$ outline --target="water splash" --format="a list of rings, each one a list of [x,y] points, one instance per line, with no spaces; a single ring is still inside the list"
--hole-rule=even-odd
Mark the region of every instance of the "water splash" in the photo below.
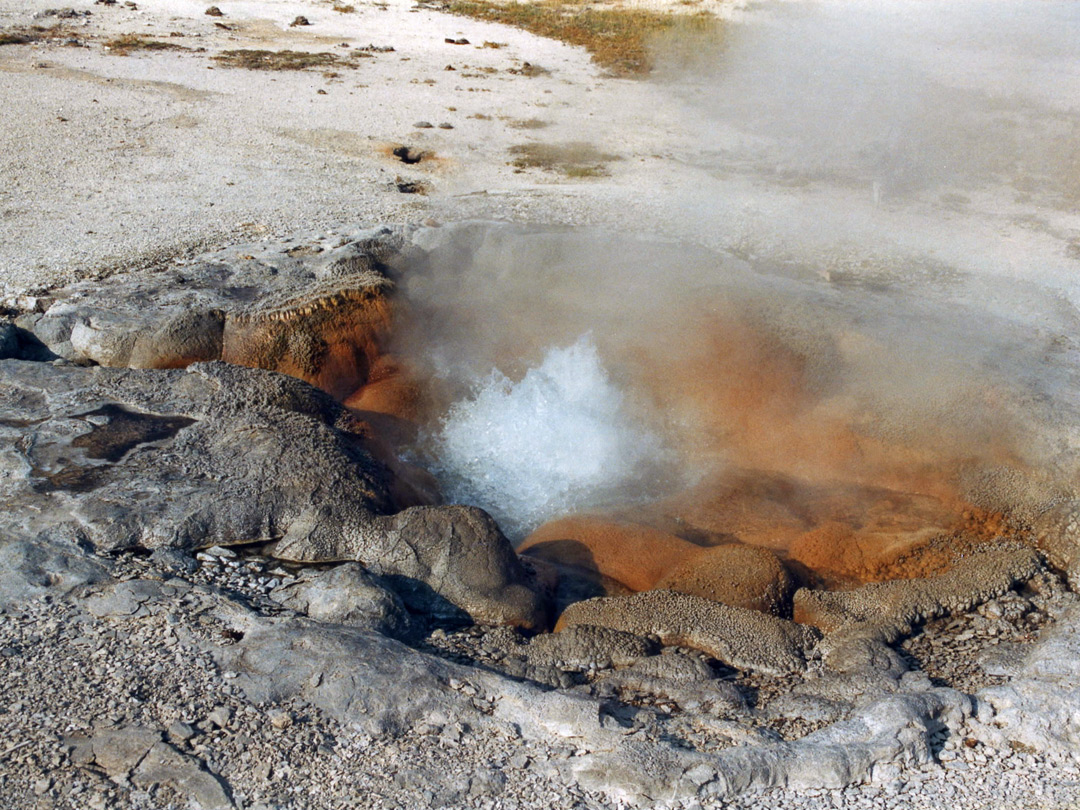
[[[550,349],[539,366],[530,369],[517,384],[495,369],[470,397],[452,404],[434,441],[437,471],[451,501],[478,505],[490,511],[513,541],[523,538],[537,524],[560,513],[640,498],[661,480],[666,455],[660,438],[632,417],[629,404],[604,367],[590,334],[568,347]]]

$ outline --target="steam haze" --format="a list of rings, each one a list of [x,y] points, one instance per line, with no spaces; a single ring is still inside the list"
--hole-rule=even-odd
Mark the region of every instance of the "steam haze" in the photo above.
[[[732,25],[713,52],[681,53],[677,43],[662,43],[656,90],[681,98],[690,150],[682,157],[689,182],[667,200],[683,232],[642,222],[634,234],[474,223],[423,232],[402,286],[407,312],[399,348],[429,387],[429,453],[467,421],[478,445],[454,450],[470,462],[499,455],[496,425],[527,426],[539,415],[554,429],[513,474],[544,476],[585,440],[571,403],[484,393],[494,384],[507,393],[562,351],[560,371],[595,390],[574,389],[578,401],[614,402],[609,485],[575,488],[574,500],[552,499],[500,519],[516,537],[560,512],[632,504],[645,522],[784,548],[804,533],[841,521],[852,531],[912,530],[919,523],[952,532],[960,515],[1008,513],[1020,524],[1049,500],[1071,490],[1077,470],[1077,282],[1080,265],[1080,5],[1073,3],[849,3],[763,5]],[[735,520],[750,481],[786,482],[771,504],[794,520]],[[499,512],[505,471],[451,493]],[[596,367],[575,369],[565,362],[584,335],[595,348]],[[642,465],[637,447],[647,447],[654,464]],[[448,478],[478,480],[458,467]],[[475,430],[480,408],[488,430]]]

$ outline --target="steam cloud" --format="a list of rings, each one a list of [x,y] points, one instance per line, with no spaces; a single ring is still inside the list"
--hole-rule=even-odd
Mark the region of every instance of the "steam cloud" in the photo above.
[[[672,200],[691,238],[471,223],[431,230],[402,282],[409,309],[398,349],[430,384],[432,447],[452,480],[507,480],[554,496],[526,503],[496,487],[473,486],[519,537],[541,520],[565,511],[654,497],[661,505],[641,513],[653,522],[785,548],[799,533],[841,520],[854,531],[946,519],[894,499],[896,514],[879,515],[883,491],[931,499],[949,514],[1005,510],[1021,521],[1046,500],[1071,489],[1078,469],[1077,304],[1080,258],[1080,4],[1003,2],[778,4],[758,11],[730,31],[717,51],[660,72],[664,90],[684,99],[687,131],[699,149],[687,160],[697,179]],[[595,482],[586,469],[596,458],[582,448],[578,470],[561,451],[530,456],[515,442],[575,449],[574,412],[584,402],[610,415],[596,423],[625,440],[609,480]],[[784,491],[770,498],[793,519],[754,528],[733,518],[747,471]],[[551,355],[589,332],[595,344],[593,359],[563,355]],[[644,478],[625,471],[666,452],[678,462]],[[520,427],[511,443],[492,421]],[[526,395],[542,377],[546,396]],[[808,506],[824,486],[834,494]]]

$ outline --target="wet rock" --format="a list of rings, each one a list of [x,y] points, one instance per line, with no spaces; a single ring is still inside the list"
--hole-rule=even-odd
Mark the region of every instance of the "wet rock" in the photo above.
[[[335,279],[298,297],[279,302],[272,299],[240,313],[228,313],[224,329],[222,359],[236,364],[279,371],[308,381],[342,400],[366,383],[368,371],[377,361],[390,326],[390,307],[386,294],[390,282],[378,274],[371,273],[349,280]]]
[[[904,515],[898,526],[885,525],[854,528],[842,523],[827,522],[822,526],[795,539],[789,547],[789,559],[804,566],[826,582],[844,583],[865,582],[897,558],[922,547],[934,538],[948,532],[956,517],[933,498],[906,496],[911,502],[907,507],[912,513]]]
[[[1037,552],[1027,547],[1000,543],[978,553],[971,554],[959,561],[951,571],[938,577],[873,583],[851,591],[818,591],[803,588],[796,592],[794,599],[795,619],[801,623],[811,624],[829,634],[842,628],[891,641],[917,621],[954,611],[966,610],[982,602],[1002,595],[1014,586],[1035,576],[1042,568]]]
[[[555,520],[540,526],[518,548],[519,552],[568,568],[599,583],[608,579],[614,580],[632,591],[649,590],[666,573],[700,551],[699,547],[677,536],[641,525],[585,516]]]
[[[394,637],[402,637],[409,634],[412,621],[400,598],[386,587],[380,580],[356,563],[346,563],[321,572],[314,570],[288,586],[277,588],[270,597],[283,606],[304,614],[317,621],[362,627]]]
[[[705,550],[688,558],[667,572],[656,584],[656,589],[665,589],[702,597],[731,606],[757,610],[779,616],[789,612],[790,599],[794,589],[792,579],[775,554],[764,548],[740,545],[725,545]]]
[[[421,418],[423,409],[423,398],[418,382],[410,376],[407,370],[391,356],[383,355],[377,359],[368,374],[369,381],[344,400],[345,405],[356,410],[387,415],[408,422],[416,422]]]
[[[805,668],[805,652],[817,638],[812,629],[754,611],[731,607],[698,597],[667,591],[649,591],[630,596],[592,599],[569,606],[560,617],[556,630],[561,630],[578,625],[596,625],[644,636],[655,635],[665,644],[686,646],[701,650],[721,661],[735,667],[779,674],[800,671]]]

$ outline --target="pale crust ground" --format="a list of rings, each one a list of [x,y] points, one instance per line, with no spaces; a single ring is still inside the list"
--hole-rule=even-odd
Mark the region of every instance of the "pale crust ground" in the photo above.
[[[351,221],[415,221],[462,212],[468,216],[570,223],[620,220],[645,190],[662,188],[680,174],[675,160],[686,130],[678,107],[644,82],[606,78],[584,51],[505,27],[420,9],[410,0],[354,3],[355,12],[336,12],[328,2],[220,2],[224,17],[206,16],[204,0],[141,0],[137,10],[76,0],[69,6],[92,16],[65,20],[32,16],[57,5],[53,0],[2,0],[0,27],[66,24],[83,47],[58,43],[0,46],[0,291],[11,294],[49,286],[111,266],[138,263],[192,245]],[[540,139],[553,142],[588,141],[621,159],[609,164],[610,177],[576,180],[538,170],[515,172],[508,148]],[[226,69],[210,58],[225,49],[295,50],[349,54],[344,45],[394,48],[360,60],[357,67],[275,72]],[[126,33],[154,37],[204,52],[164,51],[115,55],[103,43]],[[433,152],[438,158],[408,167],[387,153],[396,144]],[[398,178],[429,184],[429,196],[401,194],[393,182]],[[526,61],[550,72],[532,76],[519,73]],[[543,128],[520,128],[523,121],[542,122]],[[311,26],[289,26],[301,14]]]

